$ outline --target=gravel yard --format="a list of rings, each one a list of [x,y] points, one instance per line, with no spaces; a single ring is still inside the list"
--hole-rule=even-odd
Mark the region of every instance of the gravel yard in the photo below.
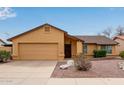
[[[120,69],[119,70],[118,63],[123,61],[124,61],[124,60],[118,60],[112,59],[114,60],[110,59],[112,60],[104,60],[92,61],[92,68],[88,71],[78,71],[73,67],[67,68],[69,69],[63,70],[59,69],[59,66],[66,63],[60,62],[58,62],[51,76],[51,77],[56,78],[124,78],[124,71]]]

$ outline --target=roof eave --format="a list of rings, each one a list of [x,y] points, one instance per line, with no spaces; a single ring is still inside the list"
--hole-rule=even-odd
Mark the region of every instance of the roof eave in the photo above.
[[[71,35],[68,34],[66,35],[73,39],[78,40],[82,42],[85,42],[83,40]]]
[[[42,25],[34,28],[25,32],[22,33],[12,37],[6,40],[8,41],[12,41],[12,39],[13,39],[20,36],[30,32],[38,29],[46,25],[53,27],[65,33],[67,33],[67,32],[61,29],[51,25],[47,23],[46,23]]]

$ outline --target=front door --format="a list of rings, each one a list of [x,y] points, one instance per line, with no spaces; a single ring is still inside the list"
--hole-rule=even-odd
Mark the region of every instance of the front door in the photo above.
[[[71,58],[71,44],[65,44],[65,52],[64,50],[65,54],[65,58]]]

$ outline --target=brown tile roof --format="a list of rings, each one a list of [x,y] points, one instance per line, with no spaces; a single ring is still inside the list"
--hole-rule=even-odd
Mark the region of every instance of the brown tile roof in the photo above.
[[[82,39],[78,38],[75,36],[67,34],[67,37],[73,39],[78,40],[82,42],[84,42]]]
[[[84,40],[84,43],[90,43],[102,45],[114,45],[119,44],[117,42],[104,36],[75,36],[78,38]]]

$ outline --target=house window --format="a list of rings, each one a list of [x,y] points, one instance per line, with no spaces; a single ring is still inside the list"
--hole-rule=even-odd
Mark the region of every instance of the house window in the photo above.
[[[45,26],[45,32],[50,32],[50,30],[51,30],[49,26]]]
[[[83,53],[86,54],[87,54],[88,46],[85,42],[83,45]]]
[[[102,46],[101,47],[102,50],[107,50],[105,51],[109,54],[112,54],[112,46],[106,45]]]

